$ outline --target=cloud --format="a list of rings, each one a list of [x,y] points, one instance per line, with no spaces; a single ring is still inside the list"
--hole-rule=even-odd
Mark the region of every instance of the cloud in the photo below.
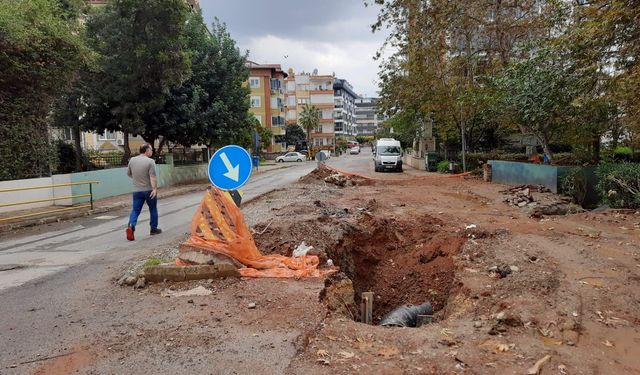
[[[377,63],[372,60],[375,53],[379,46],[377,41],[366,41],[349,40],[338,43],[308,41],[284,38],[272,35],[258,37],[252,38],[248,41],[249,59],[257,63],[280,63],[284,69],[293,68],[295,72],[310,72],[317,68],[319,74],[331,74],[335,72],[337,77],[345,79],[351,83],[356,93],[368,96],[375,96],[377,89]]]
[[[308,73],[317,67],[320,74],[330,74],[334,71],[339,78],[346,79],[353,85],[355,92],[375,97],[377,89],[378,63],[372,59],[384,40],[385,34],[372,34],[370,25],[376,21],[378,8],[374,6],[365,7],[362,0],[275,0],[267,1],[245,0],[201,0],[200,2],[206,22],[211,23],[215,17],[227,24],[228,29],[240,48],[250,50],[250,60],[260,63],[281,64],[285,70],[291,67],[297,72],[304,70]]]

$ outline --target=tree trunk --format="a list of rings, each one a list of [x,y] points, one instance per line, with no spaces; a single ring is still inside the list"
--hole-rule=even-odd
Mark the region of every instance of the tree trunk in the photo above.
[[[79,124],[75,124],[72,128],[74,142],[75,160],[75,171],[78,172],[85,170],[85,165],[86,165],[82,148],[81,141],[81,133]]]
[[[595,162],[596,162],[600,161],[601,141],[601,139],[600,134],[593,134],[592,141],[592,157]]]
[[[127,164],[131,156],[131,152],[129,142],[129,133],[128,131],[124,131],[124,152],[122,160],[123,165]]]

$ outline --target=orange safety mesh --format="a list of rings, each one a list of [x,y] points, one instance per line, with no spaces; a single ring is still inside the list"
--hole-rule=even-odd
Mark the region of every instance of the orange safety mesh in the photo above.
[[[219,253],[233,258],[247,267],[239,270],[242,276],[249,277],[271,277],[282,278],[321,277],[333,271],[333,269],[318,270],[319,261],[317,256],[307,255],[299,257],[291,258],[276,254],[270,255],[262,255],[258,249],[239,209],[228,194],[212,186],[207,192],[192,220],[191,229],[191,235],[186,244],[197,248],[201,251]]]

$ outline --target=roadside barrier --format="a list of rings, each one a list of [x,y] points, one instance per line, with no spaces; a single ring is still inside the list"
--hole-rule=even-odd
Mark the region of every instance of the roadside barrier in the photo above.
[[[51,201],[54,202],[69,199],[85,197],[89,197],[91,201],[87,204],[84,204],[57,209],[13,216],[0,218],[0,222],[6,222],[26,218],[38,216],[42,216],[54,213],[62,212],[84,208],[88,208],[93,209],[93,184],[98,184],[98,181],[82,181],[73,183],[55,184],[43,185],[39,186],[25,187],[6,189],[1,189],[0,194],[5,193],[30,190],[43,189],[51,189],[59,187],[66,187],[80,185],[89,185],[89,192],[86,194],[71,195],[67,196],[46,198],[21,201],[5,203],[0,203],[0,208],[5,207],[18,206]]]
[[[246,267],[238,269],[242,277],[264,277],[287,278],[322,277],[336,270],[334,269],[319,269],[319,258],[314,255],[304,255],[297,257],[286,257],[278,254],[262,255],[255,243],[252,235],[244,220],[242,213],[231,197],[215,187],[211,187],[205,194],[193,218],[191,226],[191,237],[184,243],[190,248],[194,248],[204,253],[215,253],[230,257]],[[176,259],[177,265],[189,265],[178,259]]]

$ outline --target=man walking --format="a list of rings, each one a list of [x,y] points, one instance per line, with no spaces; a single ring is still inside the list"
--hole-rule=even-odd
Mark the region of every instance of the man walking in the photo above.
[[[158,225],[157,198],[157,180],[155,166],[155,161],[151,158],[153,151],[150,144],[146,143],[140,146],[140,155],[129,159],[127,175],[132,178],[133,186],[133,206],[126,232],[126,238],[130,241],[134,241],[134,237],[135,227],[140,213],[145,202],[146,202],[150,212],[150,234],[154,235],[162,232]]]

